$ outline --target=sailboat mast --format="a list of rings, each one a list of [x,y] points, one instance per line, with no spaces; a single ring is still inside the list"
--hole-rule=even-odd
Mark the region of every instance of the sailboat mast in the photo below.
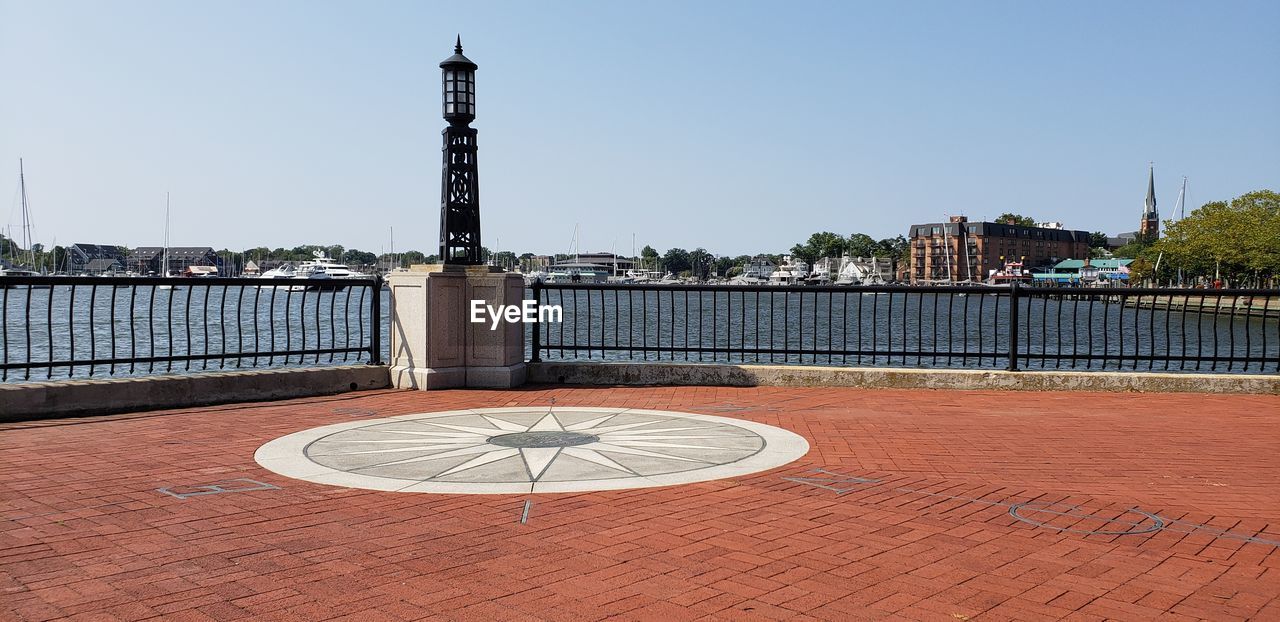
[[[170,201],[168,192],[166,192],[166,210],[164,234],[164,240],[162,254],[162,264],[161,268],[162,276],[169,276],[169,262],[168,258],[169,240]]]
[[[951,247],[948,238],[949,223],[943,223],[943,231],[945,254],[947,273],[947,282],[952,283],[952,276]],[[948,214],[948,219],[950,218]]]
[[[24,160],[20,158],[20,190],[22,206],[23,234],[23,243],[27,247],[28,251],[30,265],[34,270],[36,265],[34,246],[31,239],[29,211],[28,210],[28,198],[25,186]]]
[[[1180,223],[1185,217],[1185,198],[1187,178],[1184,176],[1182,187],[1178,199],[1178,219]],[[1184,279],[1182,267],[1180,264],[1178,268],[1177,281],[1178,286],[1182,286]]]
[[[1183,182],[1178,201],[1179,207],[1179,220],[1182,220],[1185,216],[1185,198],[1187,181],[1187,177],[1184,176]]]

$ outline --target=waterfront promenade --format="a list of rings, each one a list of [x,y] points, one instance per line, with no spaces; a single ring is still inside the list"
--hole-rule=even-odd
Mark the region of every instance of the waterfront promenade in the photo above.
[[[919,391],[760,387],[549,388],[532,386],[517,390],[373,391],[330,397],[0,425],[0,620],[416,620],[751,619],[1090,620],[1094,619],[1280,619],[1280,437],[1278,396]],[[781,467],[738,477],[667,487],[580,493],[481,495],[395,493],[331,486],[284,477],[255,463],[255,451],[268,441],[309,428],[425,412],[512,406],[549,407],[619,407],[686,412],[769,424],[801,435],[811,447],[805,456]]]

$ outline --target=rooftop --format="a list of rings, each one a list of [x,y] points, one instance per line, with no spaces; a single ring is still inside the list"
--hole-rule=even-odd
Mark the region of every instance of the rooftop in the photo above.
[[[1089,266],[1100,269],[1117,269],[1121,267],[1127,266],[1133,262],[1133,259],[1089,259]],[[1067,269],[1078,270],[1084,267],[1085,260],[1079,259],[1067,259],[1058,263],[1053,267],[1056,269]]]
[[[828,388],[530,388],[508,391],[372,391],[320,398],[0,425],[0,565],[5,619],[36,620],[91,614],[113,618],[406,620],[447,613],[462,619],[599,619],[607,616],[740,619],[897,617],[946,620],[1059,618],[1075,613],[1087,618],[1142,619],[1174,615],[1210,619],[1280,618],[1280,497],[1277,493],[1280,396],[917,391]],[[538,494],[453,494],[386,492],[283,476],[254,460],[263,444],[320,426],[367,429],[389,416],[503,406],[567,412],[574,408],[657,409],[718,417],[744,425],[780,428],[807,440],[807,454],[776,468],[672,486]],[[597,423],[566,426],[601,431]]]

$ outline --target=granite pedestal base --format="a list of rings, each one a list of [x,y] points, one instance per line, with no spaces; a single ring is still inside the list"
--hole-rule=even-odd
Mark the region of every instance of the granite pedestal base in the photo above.
[[[459,266],[427,265],[389,275],[387,280],[391,288],[392,315],[391,334],[391,382],[394,387],[424,390],[467,387],[484,388],[509,388],[524,384],[526,375],[523,324],[501,321],[495,329],[490,321],[472,322],[471,303],[476,299],[493,308],[520,304],[524,295],[524,282],[519,274],[492,271],[486,266]]]

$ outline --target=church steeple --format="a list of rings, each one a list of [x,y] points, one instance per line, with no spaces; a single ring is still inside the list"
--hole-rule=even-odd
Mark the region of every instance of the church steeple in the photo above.
[[[1156,203],[1154,184],[1154,166],[1152,162],[1149,172],[1149,184],[1139,231],[1140,237],[1151,240],[1158,238],[1159,234],[1159,218]]]

